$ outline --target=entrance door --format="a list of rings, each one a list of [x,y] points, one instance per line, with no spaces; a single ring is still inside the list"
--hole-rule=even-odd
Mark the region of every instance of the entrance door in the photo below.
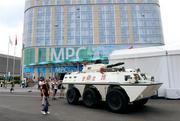
[[[55,78],[58,80],[63,80],[63,79],[65,75],[65,73],[55,73]]]

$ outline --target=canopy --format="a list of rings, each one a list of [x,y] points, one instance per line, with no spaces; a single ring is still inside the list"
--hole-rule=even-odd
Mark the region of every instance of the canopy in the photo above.
[[[125,67],[128,68],[140,68],[142,72],[146,72],[151,75],[154,76],[156,81],[158,82],[162,82],[163,84],[161,88],[159,90],[158,95],[161,96],[169,98],[174,98],[172,99],[180,98],[180,50],[179,46],[159,46],[157,47],[151,47],[141,48],[131,49],[119,50],[115,51],[110,54],[109,59],[110,64],[113,64],[119,62],[125,62]]]

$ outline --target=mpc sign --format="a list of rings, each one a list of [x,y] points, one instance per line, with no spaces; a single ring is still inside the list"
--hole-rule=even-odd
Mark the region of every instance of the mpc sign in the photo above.
[[[75,46],[57,47],[50,47],[52,48],[46,47],[27,48],[23,50],[24,57],[24,66],[29,66],[44,65],[52,63],[54,64],[58,63],[69,62],[76,62],[85,60],[92,61],[99,59],[103,60],[108,57],[109,53],[113,52],[111,51],[117,48],[113,47],[115,46],[107,45],[98,45],[94,46],[90,45],[92,46]]]
[[[67,48],[51,48],[51,61],[57,61],[55,62],[64,61],[68,61],[79,60],[85,58],[89,57],[88,56],[88,48],[86,47],[73,47],[75,48],[69,47],[65,47]]]

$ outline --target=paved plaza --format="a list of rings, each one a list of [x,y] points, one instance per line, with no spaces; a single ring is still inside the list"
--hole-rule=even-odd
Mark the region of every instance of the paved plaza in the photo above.
[[[151,99],[147,104],[147,105],[142,108],[136,108],[132,106],[129,107],[128,112],[127,114],[123,114],[113,113],[107,110],[105,104],[103,104],[95,109],[87,108],[80,102],[78,105],[69,105],[66,101],[65,99],[59,98],[56,100],[49,99],[50,101],[51,106],[49,108],[51,113],[48,115],[42,115],[40,112],[41,108],[41,102],[38,90],[34,88],[32,88],[32,92],[29,92],[29,88],[27,89],[22,89],[18,87],[14,89],[16,90],[15,91],[12,95],[8,90],[9,89],[4,89],[0,88],[0,121],[179,121],[180,119],[180,100],[175,100],[155,99]]]

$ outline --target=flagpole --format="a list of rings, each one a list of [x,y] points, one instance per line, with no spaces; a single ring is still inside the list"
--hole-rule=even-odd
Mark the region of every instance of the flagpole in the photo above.
[[[7,80],[8,73],[8,69],[9,57],[9,49],[10,41],[9,43],[10,40],[8,42],[8,50],[7,59],[6,72],[6,76],[5,76]],[[8,38],[10,39],[10,37]]]
[[[16,49],[16,44],[14,47],[14,52],[13,65],[13,80],[14,82],[14,78],[15,66],[15,57],[16,51],[15,53]]]
[[[15,66],[15,57],[16,51],[17,39],[17,35],[16,37],[14,47],[14,51],[13,64],[13,80],[14,82],[14,78]]]

